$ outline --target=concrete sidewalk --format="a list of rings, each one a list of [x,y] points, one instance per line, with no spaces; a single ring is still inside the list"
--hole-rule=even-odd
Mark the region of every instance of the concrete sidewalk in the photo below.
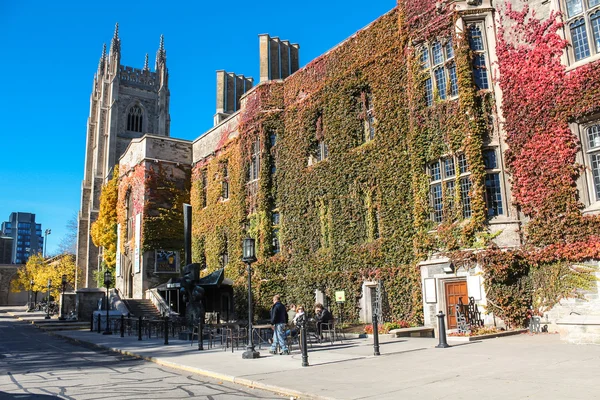
[[[301,367],[301,354],[296,348],[290,356],[269,355],[267,347],[262,347],[260,359],[242,360],[242,350],[224,351],[220,348],[199,351],[188,342],[170,339],[168,346],[163,345],[163,339],[145,339],[139,342],[135,336],[104,335],[89,331],[59,331],[52,334],[76,341],[144,358],[162,365],[245,385],[268,390],[299,398],[338,399],[504,399],[546,398],[551,399],[585,399],[600,398],[600,346],[578,346],[561,342],[557,334],[521,335],[455,345],[446,349],[436,349],[437,339],[421,338],[381,338],[381,356],[373,356],[372,339],[353,339],[332,345],[316,345],[309,349],[309,367]],[[13,316],[24,318],[21,313],[12,311]]]

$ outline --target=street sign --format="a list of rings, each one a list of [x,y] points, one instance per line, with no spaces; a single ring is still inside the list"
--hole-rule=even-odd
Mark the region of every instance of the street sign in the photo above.
[[[336,291],[335,294],[336,302],[341,303],[345,302],[345,291]]]

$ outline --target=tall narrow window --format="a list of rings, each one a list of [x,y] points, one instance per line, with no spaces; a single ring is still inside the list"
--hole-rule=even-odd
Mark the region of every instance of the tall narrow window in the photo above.
[[[220,260],[222,268],[225,268],[229,262],[228,249],[228,238],[229,237],[225,236],[224,239],[223,249],[220,256]]]
[[[425,45],[421,50],[421,55],[420,60],[422,69],[428,72],[424,81],[425,87],[425,99],[428,106],[433,105],[434,95],[434,88],[441,100],[458,96],[458,85],[456,67],[454,60],[454,53],[453,49],[452,38],[449,37],[442,40],[436,40],[429,45]]]
[[[131,189],[128,189],[126,196],[126,218],[127,216],[126,234],[127,240],[131,240],[133,236],[134,214],[134,208],[133,195]]]
[[[207,206],[207,195],[208,187],[207,170],[202,170],[201,175],[201,184],[202,192],[201,203],[203,209]]]
[[[366,233],[367,241],[372,241],[378,239],[380,236],[380,222],[379,203],[377,194],[376,190],[368,190],[364,195],[364,209],[366,217],[365,220]]]
[[[495,149],[485,149],[483,153],[484,164],[486,169],[485,188],[486,186],[486,204],[488,217],[492,217],[504,214],[503,206],[500,174],[499,165]]]
[[[222,163],[222,176],[223,174],[222,183],[222,193],[221,195],[223,200],[228,199],[229,197],[229,183],[228,166],[228,162],[226,161]]]
[[[373,105],[372,97],[371,93],[367,92],[361,93],[362,101],[361,100],[364,116],[364,123],[363,121],[364,129],[364,141],[366,142],[370,141],[374,139],[375,131],[375,121]]]
[[[254,181],[259,179],[260,161],[260,140],[258,139],[252,144],[252,151],[250,163],[249,174],[249,181]]]
[[[475,23],[468,26],[469,34],[469,40],[470,48],[473,53],[473,74],[476,87],[480,90],[489,89],[489,86],[487,70],[486,51],[485,39],[483,35],[483,27],[481,23]]]
[[[430,179],[430,193],[431,219],[433,222],[440,223],[446,219],[451,218],[452,212],[455,206],[456,185],[459,184],[461,206],[463,219],[471,217],[470,193],[471,183],[466,158],[464,154],[460,154],[456,156],[448,156],[430,163],[427,167],[427,172]]]
[[[587,155],[589,158],[590,168],[592,173],[593,189],[592,199],[595,195],[595,201],[600,201],[600,124],[595,124],[586,128],[587,150]]]
[[[320,244],[321,248],[330,248],[330,217],[329,202],[325,199],[321,198],[316,206],[318,206],[320,223],[321,233],[321,237]]]
[[[317,161],[322,161],[328,158],[328,148],[326,143],[324,139],[322,139],[317,142],[317,146],[316,157]]]
[[[142,109],[139,105],[135,105],[130,108],[128,113],[127,124],[127,131],[142,132],[143,126],[143,113]]]
[[[280,215],[278,211],[273,211],[272,216],[272,254],[276,254],[280,252],[279,225],[280,227]]]
[[[572,47],[572,52],[575,62],[596,54],[600,53],[600,0],[565,0],[566,15],[568,30]]]

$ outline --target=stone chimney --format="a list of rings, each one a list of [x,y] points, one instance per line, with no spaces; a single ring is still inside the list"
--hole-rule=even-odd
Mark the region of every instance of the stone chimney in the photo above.
[[[216,72],[217,76],[216,99],[216,113],[214,117],[214,124],[215,126],[234,113],[240,108],[240,99],[242,95],[252,88],[253,84],[253,78],[240,75],[222,70]]]
[[[285,79],[299,69],[299,44],[291,44],[286,40],[281,40],[276,37],[271,38],[268,34],[260,34],[259,39],[260,67],[260,82],[264,82],[270,80]]]

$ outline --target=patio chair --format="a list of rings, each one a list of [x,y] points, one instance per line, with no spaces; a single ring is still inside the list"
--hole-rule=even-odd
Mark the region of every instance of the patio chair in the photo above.
[[[336,340],[338,340],[342,343],[342,339],[339,333],[336,328],[335,318],[331,320],[331,321],[327,323],[323,323],[321,326],[321,335],[323,336],[323,340],[327,340],[331,342],[332,346]]]
[[[229,326],[223,327],[222,332],[221,340],[222,346],[226,352],[230,345],[232,353],[234,352],[234,345],[237,350],[241,344],[242,349],[245,346],[247,338],[248,338],[247,329],[243,328],[238,325]]]

